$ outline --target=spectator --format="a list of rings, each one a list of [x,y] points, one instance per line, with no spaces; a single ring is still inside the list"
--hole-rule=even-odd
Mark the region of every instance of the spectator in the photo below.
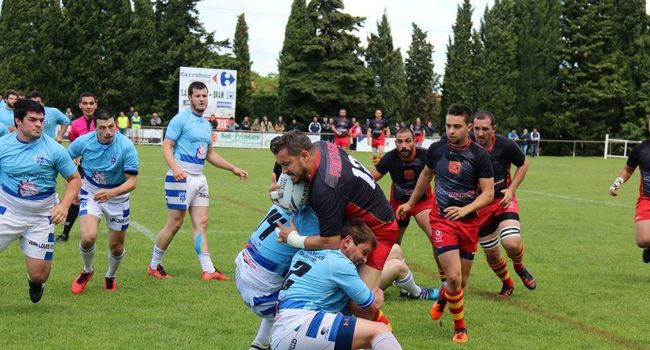
[[[429,138],[432,138],[434,133],[434,130],[432,121],[428,120],[430,121],[427,121],[426,125],[424,128],[425,132],[425,136]]]
[[[131,117],[131,115],[132,117],[135,111],[135,109],[132,105],[129,109],[129,113],[128,111],[127,116]]]
[[[269,120],[267,116],[266,115],[262,117],[264,118],[263,119],[260,127],[260,131],[263,132],[274,132],[275,130],[272,124]]]
[[[216,115],[213,112],[208,119],[211,125],[213,130],[217,130],[218,128],[218,123]]]
[[[520,137],[521,142],[519,146],[523,154],[526,156],[530,141],[530,135],[527,129],[524,128]]]
[[[278,116],[278,117],[274,126],[274,131],[280,132],[284,132],[286,128],[284,120],[282,116]]]
[[[391,133],[392,135],[396,135],[397,133],[401,128],[400,123],[396,121],[393,128],[391,129]]]
[[[142,132],[141,127],[142,129],[142,119],[139,115],[138,111],[134,111],[130,121],[131,121],[131,134],[132,140],[135,144],[139,144]]]
[[[248,131],[251,130],[251,124],[248,116],[244,116],[244,117],[241,123],[240,128],[242,130]]]
[[[358,121],[355,121],[351,129],[351,133],[350,134],[352,138],[352,143],[350,149],[354,151],[356,151],[359,138],[363,135],[362,129]]]
[[[516,142],[520,141],[519,140],[519,135],[517,133],[516,129],[513,129],[507,134],[507,138],[512,140]]]
[[[321,125],[321,132],[327,134],[321,136],[321,139],[325,141],[331,141],[330,129],[330,123],[328,118],[327,117],[323,117]]]
[[[540,133],[538,132],[536,128],[533,128],[533,129],[530,135],[530,142],[531,140],[530,147],[530,153],[532,157],[534,157],[538,155],[539,149],[539,144],[541,137]]]
[[[70,107],[67,107],[66,110],[65,114],[67,118],[68,117],[71,121],[74,119],[74,116],[72,112]]]
[[[118,130],[119,128],[120,133],[126,136],[127,134],[127,130],[129,127],[129,117],[126,116],[123,111],[120,111],[117,120]]]
[[[239,124],[235,121],[234,117],[230,117],[229,120],[228,126],[227,127],[227,131],[237,131],[239,128]]]
[[[294,118],[288,128],[288,131],[298,131],[300,130],[300,126],[295,118]]]
[[[321,133],[322,127],[320,123],[319,124],[318,119],[317,117],[313,117],[313,121],[309,124],[308,129],[309,132],[312,133]]]
[[[252,127],[251,125],[251,130],[255,132],[259,132],[261,128],[260,121],[259,123],[259,118],[256,117],[253,122]]]
[[[150,125],[153,126],[159,126],[163,123],[162,122],[157,112],[153,112],[150,121]]]

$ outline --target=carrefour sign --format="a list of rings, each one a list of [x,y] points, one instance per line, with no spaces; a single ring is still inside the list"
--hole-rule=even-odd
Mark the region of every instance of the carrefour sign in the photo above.
[[[208,106],[204,114],[205,117],[235,117],[237,72],[233,70],[191,67],[180,67],[178,107],[179,112],[189,108],[188,88],[191,83],[195,81],[203,82],[208,87]]]

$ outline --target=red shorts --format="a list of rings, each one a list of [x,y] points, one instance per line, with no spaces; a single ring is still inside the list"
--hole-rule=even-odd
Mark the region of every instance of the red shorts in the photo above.
[[[368,225],[375,235],[377,242],[377,248],[368,256],[366,264],[370,267],[378,270],[382,270],[389,254],[394,244],[396,243],[398,235],[398,230],[397,221],[395,220],[389,223],[385,223],[380,221],[370,214],[368,214],[358,218]]]
[[[409,224],[411,216],[415,216],[421,212],[425,210],[431,210],[433,205],[433,196],[419,201],[412,207],[410,211],[407,212],[407,217],[403,220],[397,220],[398,228],[406,228]],[[406,202],[395,201],[391,196],[390,203],[394,213],[396,213],[398,207]]]
[[[425,136],[422,134],[423,135],[416,136],[414,137],[414,141],[416,144],[424,142],[423,141]]]
[[[371,148],[377,148],[381,146],[385,146],[385,137],[381,136],[383,137],[377,138],[372,138],[371,141]]]
[[[516,196],[514,196],[508,206],[504,208],[499,202],[503,199],[498,197],[485,207],[478,210],[478,220],[480,228],[479,234],[480,238],[486,236],[497,230],[500,223],[506,220],[515,220],[519,221],[519,217],[518,202]]]
[[[478,218],[466,219],[458,221],[451,221],[440,216],[437,208],[433,207],[430,216],[430,222],[432,229],[432,237],[433,243],[436,248],[438,255],[445,253],[445,252],[458,249],[460,253],[461,258],[465,259],[472,260],[477,249],[479,225]]]
[[[337,146],[345,148],[349,148],[350,144],[350,138],[349,136],[339,137],[335,136],[334,143]]]
[[[646,220],[650,220],[650,197],[642,196],[637,199],[635,215],[635,223],[637,222]]]

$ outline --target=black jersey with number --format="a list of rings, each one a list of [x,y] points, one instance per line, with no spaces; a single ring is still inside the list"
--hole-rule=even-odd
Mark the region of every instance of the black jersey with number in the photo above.
[[[374,138],[380,138],[384,136],[384,132],[387,127],[388,127],[388,123],[387,120],[383,119],[378,120],[374,119],[369,122],[369,128],[371,131],[371,137]]]
[[[310,195],[309,204],[318,217],[320,225],[320,235],[328,237],[340,235],[343,227],[344,221],[351,218],[358,218],[365,222],[369,216],[384,223],[392,222],[394,218],[392,210],[383,192],[370,173],[355,159],[332,143],[322,141],[314,142],[318,156],[315,170],[310,179]]]
[[[412,130],[415,137],[419,137],[423,135],[424,135],[424,127],[423,125],[419,125],[415,124],[412,126]]]
[[[650,196],[650,140],[647,140],[642,143],[634,147],[627,161],[627,166],[634,169],[638,166],[641,172],[641,181],[639,189],[639,196]]]
[[[500,191],[507,189],[511,182],[510,168],[513,163],[517,167],[521,167],[524,163],[526,159],[525,156],[518,145],[514,141],[500,135],[494,135],[491,148],[486,149],[491,157],[491,161],[494,174],[494,198],[500,198],[504,196]]]
[[[407,202],[416,186],[419,177],[425,166],[426,154],[427,150],[423,148],[415,148],[411,156],[405,160],[401,158],[397,149],[394,149],[384,155],[376,166],[376,170],[383,175],[389,172],[392,180],[391,195],[392,199],[399,202]],[[433,196],[430,184],[420,200]]]
[[[347,118],[336,118],[335,121],[334,126],[335,124],[335,129],[341,134],[336,137],[340,137],[347,136],[349,132],[349,130],[352,126],[351,120]]]
[[[444,217],[444,210],[448,207],[454,206],[463,207],[474,201],[478,194],[478,188],[479,178],[493,178],[493,171],[490,156],[486,150],[474,142],[469,140],[467,145],[457,149],[446,140],[440,140],[429,147],[426,156],[426,165],[435,171],[435,196],[440,215]],[[464,218],[470,218],[475,217],[477,213],[471,213]]]

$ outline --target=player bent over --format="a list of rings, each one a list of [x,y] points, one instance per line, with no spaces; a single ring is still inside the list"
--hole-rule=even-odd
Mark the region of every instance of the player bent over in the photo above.
[[[446,131],[447,137],[431,145],[427,151],[425,167],[420,176],[408,202],[397,209],[398,218],[403,218],[423,194],[435,175],[435,201],[430,217],[434,241],[438,254],[438,258],[447,278],[447,286],[441,289],[439,299],[432,307],[430,312],[433,319],[438,320],[442,317],[447,301],[450,305],[450,310],[454,323],[455,333],[452,340],[458,343],[464,343],[468,341],[466,326],[464,320],[464,302],[463,289],[467,283],[478,241],[478,220],[476,211],[492,202],[494,188],[493,173],[489,154],[481,147],[471,141],[468,134],[471,127],[471,110],[463,105],[451,105],[447,112],[446,119]]]
[[[371,147],[372,151],[372,162],[375,166],[383,156],[384,152],[385,142],[386,137],[390,137],[390,131],[389,126],[387,120],[383,119],[383,112],[379,109],[374,112],[375,119],[371,120],[368,127],[367,136],[368,142]]]
[[[95,130],[78,138],[69,145],[68,152],[73,159],[83,158],[82,168],[84,176],[80,193],[80,214],[81,236],[79,248],[84,270],[72,282],[71,291],[75,294],[81,294],[94,275],[93,261],[95,257],[97,232],[100,221],[105,216],[109,234],[108,268],[105,276],[104,289],[108,291],[117,291],[115,276],[117,270],[125,255],[124,243],[126,231],[129,225],[130,211],[130,192],[136,188],[139,165],[137,152],[133,144],[127,137],[116,131],[115,117],[111,111],[101,108],[94,113]]]
[[[208,104],[208,88],[203,82],[192,82],[188,88],[188,97],[190,101],[190,108],[174,116],[169,124],[162,147],[163,157],[170,168],[165,177],[165,194],[168,211],[167,222],[157,236],[147,274],[162,279],[171,277],[162,266],[163,258],[170,243],[183,224],[186,211],[189,211],[192,226],[194,245],[202,272],[201,280],[225,280],[230,278],[215,269],[208,250],[207,231],[209,219],[209,193],[207,179],[202,173],[206,161],[214,166],[228,171],[242,179],[248,176],[247,172],[236,167],[221,157],[212,147],[212,125],[202,116]]]
[[[39,302],[44,290],[43,285],[49,277],[53,255],[54,243],[54,224],[60,224],[65,220],[69,207],[79,191],[81,180],[74,163],[64,148],[53,139],[43,134],[44,116],[44,107],[37,103],[29,100],[20,100],[15,103],[14,118],[16,132],[0,137],[0,182],[2,186],[0,190],[0,253],[13,241],[18,239],[25,257],[29,286],[29,296],[33,303]],[[56,193],[56,178],[59,173],[66,179],[67,185],[63,198],[58,203]]]
[[[636,203],[635,220],[635,230],[636,240],[638,247],[643,249],[642,256],[643,263],[650,263],[650,177],[646,176],[650,173],[650,139],[638,145],[633,149],[618,177],[609,189],[610,196],[617,196],[617,190],[630,178],[637,167],[639,167],[641,172],[641,183],[639,189],[639,196]],[[648,121],[650,127],[650,115]]]
[[[500,254],[499,242],[503,245],[507,254],[513,262],[514,269],[526,287],[531,290],[536,289],[536,280],[523,263],[524,247],[520,233],[521,229],[516,191],[522,182],[528,170],[528,163],[525,155],[514,141],[500,135],[496,134],[496,125],[494,116],[488,112],[480,112],[473,117],[473,130],[476,141],[487,150],[490,155],[494,174],[494,200],[487,206],[479,210],[478,214],[480,222],[479,241],[484,250],[488,264],[495,273],[502,281],[502,288],[498,295],[500,297],[507,297],[511,295],[514,289],[514,284],[507,268],[506,260]],[[510,176],[510,169],[513,164],[517,167],[513,177]]]
[[[383,302],[383,292],[378,289],[374,291],[368,288],[358,275],[356,265],[363,264],[377,243],[373,234],[369,227],[358,219],[352,219],[342,228],[342,237],[336,250],[299,250],[291,261],[291,267],[279,295],[278,311],[273,327],[272,344],[274,349],[310,350],[315,349],[350,349],[371,348],[377,350],[392,350],[403,349],[385,324],[341,314],[350,299],[361,308],[378,310]]]
[[[400,287],[400,296],[411,299],[428,300],[436,300],[439,294],[439,290],[435,288],[427,288],[421,287],[416,283],[413,275],[404,258],[403,252],[399,244],[394,244],[381,273],[380,287],[383,291],[393,285]]]

